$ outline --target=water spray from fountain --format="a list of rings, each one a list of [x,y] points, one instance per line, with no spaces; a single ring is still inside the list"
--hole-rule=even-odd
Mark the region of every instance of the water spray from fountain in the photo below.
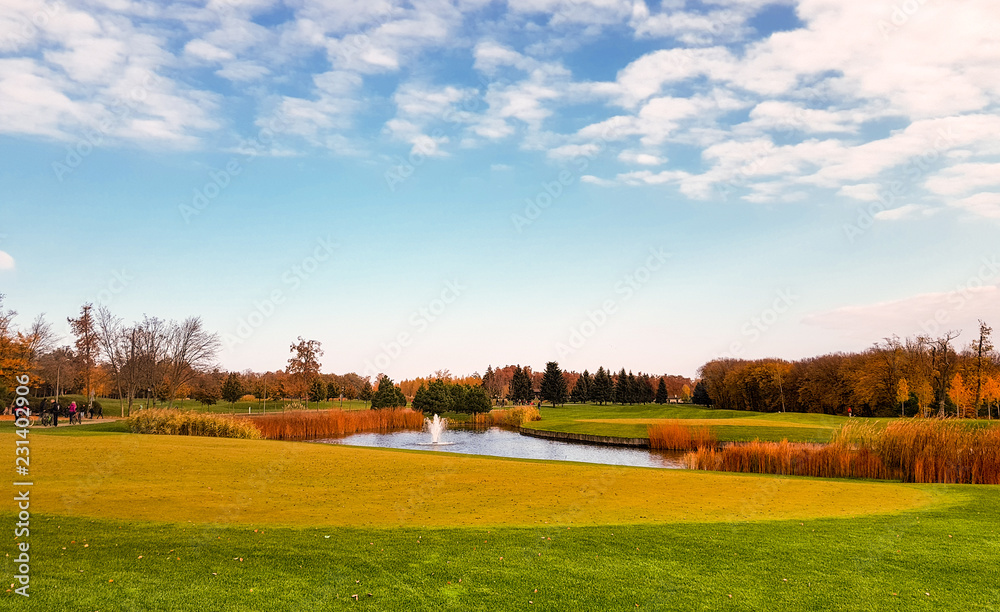
[[[440,418],[437,414],[433,414],[433,420],[425,418],[425,428],[431,433],[431,444],[434,445],[447,444],[440,441],[442,433],[447,429],[448,421],[449,420]]]

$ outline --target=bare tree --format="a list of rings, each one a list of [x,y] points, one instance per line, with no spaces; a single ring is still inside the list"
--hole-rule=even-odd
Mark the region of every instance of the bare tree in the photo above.
[[[947,332],[940,338],[933,340],[931,344],[931,365],[934,384],[935,398],[939,406],[938,417],[944,417],[948,387],[957,357],[951,346],[951,342],[960,335],[960,331],[951,330]]]
[[[137,353],[139,372],[138,390],[147,389],[146,400],[151,400],[154,392],[162,380],[163,374],[164,353],[168,331],[168,323],[158,318],[145,316],[140,324],[139,345]]]
[[[984,359],[988,359],[989,354],[994,348],[991,341],[992,328],[988,326],[985,322],[979,319],[979,336],[978,341],[973,342],[973,349],[976,355],[976,359],[975,363],[976,371],[975,413],[977,418],[979,409],[982,399],[983,378],[984,366]]]
[[[218,334],[205,332],[200,318],[192,316],[177,324],[172,322],[166,338],[164,366],[164,373],[169,404],[171,407],[180,387],[192,380],[199,371],[211,369],[214,364],[220,345]]]
[[[29,371],[34,369],[38,366],[41,355],[52,350],[57,338],[50,323],[45,320],[44,312],[36,317],[26,331],[18,333],[18,338],[24,352],[24,359],[26,367]]]

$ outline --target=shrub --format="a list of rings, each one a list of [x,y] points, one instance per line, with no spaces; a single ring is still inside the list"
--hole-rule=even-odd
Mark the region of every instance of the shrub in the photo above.
[[[529,405],[530,406],[517,406],[507,409],[494,409],[487,413],[478,413],[473,415],[472,422],[477,425],[488,426],[503,426],[516,428],[523,426],[527,422],[541,420],[541,415],[537,408]]]
[[[124,421],[128,429],[133,433],[177,435],[188,435],[252,439],[261,439],[261,432],[252,423],[225,415],[184,411],[173,409],[144,409],[136,411]]]

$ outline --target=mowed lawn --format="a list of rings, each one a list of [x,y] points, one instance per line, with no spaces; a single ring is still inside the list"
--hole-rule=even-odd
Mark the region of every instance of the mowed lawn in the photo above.
[[[134,435],[121,432],[120,423],[32,431],[32,599],[4,593],[4,609],[29,610],[602,610],[991,610],[1000,597],[995,567],[1000,557],[1000,487],[920,485],[693,472],[501,459],[300,443]],[[0,507],[0,520],[13,527],[15,509],[9,498]],[[14,542],[10,541],[3,576],[14,575]],[[13,450],[15,437],[4,427],[0,445]]]
[[[746,411],[715,410],[689,404],[604,405],[582,404],[569,404],[557,407],[543,406],[541,410],[542,420],[529,423],[525,426],[535,429],[620,437],[648,437],[647,429],[649,425],[677,420],[692,427],[708,427],[720,441],[748,441],[756,439],[778,441],[785,439],[796,442],[828,442],[849,418],[821,414],[799,413],[762,413]]]
[[[133,520],[325,526],[444,526],[561,524],[570,525],[721,521],[852,516],[917,508],[940,501],[931,490],[888,482],[831,481],[528,460],[292,442],[116,433],[79,435],[92,425],[34,436],[31,443],[32,507],[37,512],[95,518],[115,517]],[[13,448],[13,434],[0,435]]]

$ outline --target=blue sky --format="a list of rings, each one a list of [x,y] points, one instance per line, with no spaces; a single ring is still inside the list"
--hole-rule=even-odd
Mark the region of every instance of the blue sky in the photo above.
[[[994,322],[1000,312],[1000,148],[1000,50],[994,42],[1000,7],[986,0],[949,3],[854,0],[655,2],[607,0],[555,0],[384,2],[236,0],[171,4],[103,1],[64,3],[22,0],[5,4],[0,28],[0,290],[23,324],[44,311],[69,341],[65,319],[86,302],[104,303],[122,318],[199,316],[225,340],[220,362],[228,369],[282,368],[297,335],[323,342],[323,371],[386,372],[396,380],[446,368],[464,374],[511,362],[541,367],[553,358],[569,369],[608,367],[688,375],[716,356],[796,358],[833,351],[862,349],[883,337],[964,329],[967,342],[978,317]]]

